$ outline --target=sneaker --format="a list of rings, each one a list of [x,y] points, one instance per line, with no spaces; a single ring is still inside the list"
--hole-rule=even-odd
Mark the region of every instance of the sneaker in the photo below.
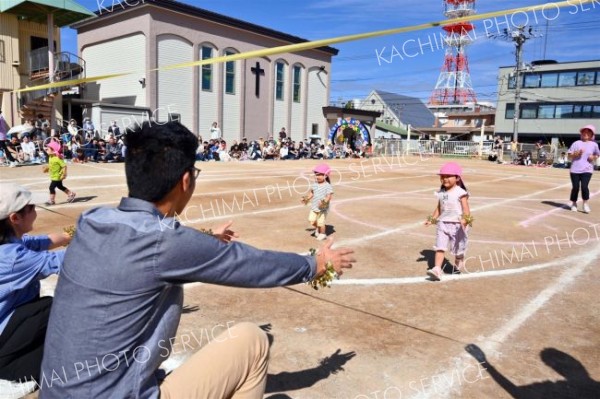
[[[442,272],[441,268],[437,267],[434,267],[434,268],[427,270],[427,275],[434,281],[440,281],[441,279]]]
[[[75,199],[76,195],[77,194],[73,191],[72,190],[70,195],[68,195],[67,202],[72,203]]]
[[[55,205],[55,201],[54,201],[49,200],[45,202],[46,207],[47,206],[50,206]]]
[[[320,241],[324,240],[328,237],[326,236],[328,235],[321,233],[317,235],[316,234],[316,239]]]
[[[571,211],[576,212],[578,211],[578,209],[575,203],[574,205],[570,205],[572,206],[570,207]]]
[[[591,212],[591,209],[588,204],[584,204],[583,207],[583,212],[587,214]]]
[[[12,168],[16,167],[17,165],[17,163],[15,162],[10,162],[9,167]]]
[[[312,237],[316,237],[318,235],[317,230],[313,230],[311,234],[309,235]]]

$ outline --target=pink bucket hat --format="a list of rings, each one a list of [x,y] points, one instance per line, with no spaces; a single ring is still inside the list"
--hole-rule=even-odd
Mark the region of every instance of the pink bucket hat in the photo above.
[[[60,155],[59,154],[61,147],[59,143],[55,141],[51,141],[45,146],[51,149],[56,155]]]
[[[441,166],[440,170],[438,174],[441,175],[454,175],[463,177],[462,176],[462,169],[460,165],[454,162],[447,162]]]
[[[596,131],[596,130],[595,126],[590,124],[585,126],[580,129],[580,134],[585,130],[587,129],[591,131],[592,133],[592,137],[591,139],[593,142]]]
[[[313,169],[313,172],[317,173],[321,173],[325,175],[325,176],[329,176],[331,169],[327,164],[323,163],[318,165]]]

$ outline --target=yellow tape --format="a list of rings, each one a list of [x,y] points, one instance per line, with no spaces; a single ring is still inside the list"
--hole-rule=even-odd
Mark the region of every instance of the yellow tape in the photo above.
[[[531,12],[551,7],[560,8],[568,6],[583,5],[598,0],[567,0],[565,1],[516,8],[479,14],[410,26],[343,36],[332,38],[281,46],[242,53],[183,63],[170,65],[149,70],[148,72],[169,70],[246,59],[302,51],[335,44],[395,34],[403,33],[435,27],[455,24],[461,22],[468,22],[521,12]],[[32,91],[67,86],[71,86],[83,83],[109,79],[117,77],[135,74],[145,73],[148,71],[144,70],[97,76],[81,79],[55,82],[37,86],[24,88],[13,91],[15,93]]]

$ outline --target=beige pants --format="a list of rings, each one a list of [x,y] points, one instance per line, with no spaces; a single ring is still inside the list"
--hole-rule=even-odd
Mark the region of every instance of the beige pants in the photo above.
[[[263,398],[266,385],[266,381],[269,351],[269,343],[266,335],[262,330],[252,323],[241,323],[232,327],[220,335],[212,342],[193,355],[182,365],[169,374],[160,387],[161,399],[204,398],[224,398],[247,399]]]

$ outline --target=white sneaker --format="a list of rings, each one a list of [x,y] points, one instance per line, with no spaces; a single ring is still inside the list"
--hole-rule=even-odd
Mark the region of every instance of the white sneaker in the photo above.
[[[12,168],[13,168],[17,166],[16,162],[10,162],[10,163],[9,167]]]
[[[583,212],[586,213],[586,214],[591,212],[591,209],[588,204],[584,204],[583,207]]]
[[[572,205],[571,206],[571,211],[576,212],[578,211],[578,209],[576,205],[576,204]]]
[[[316,239],[320,241],[325,240],[327,237],[327,235],[322,233],[316,236]]]

